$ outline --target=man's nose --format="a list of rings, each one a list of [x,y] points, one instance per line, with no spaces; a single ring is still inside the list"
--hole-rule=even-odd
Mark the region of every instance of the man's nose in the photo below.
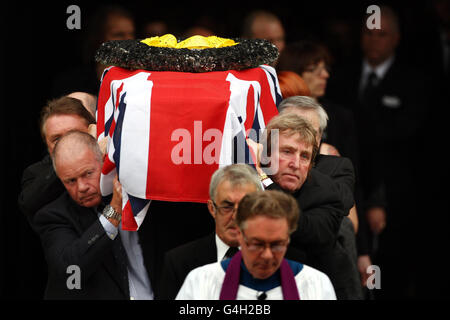
[[[235,205],[230,218],[233,221],[237,220],[236,219],[237,212],[238,208],[238,204],[235,204]]]
[[[86,179],[81,178],[79,179],[78,179],[77,183],[78,191],[82,193],[86,192],[89,188],[89,184],[84,180]]]
[[[293,169],[296,169],[300,167],[300,156],[298,155],[296,155],[292,157],[290,162],[289,163],[289,167]]]
[[[271,259],[273,258],[273,254],[270,246],[266,246],[261,254],[261,257],[265,259]]]

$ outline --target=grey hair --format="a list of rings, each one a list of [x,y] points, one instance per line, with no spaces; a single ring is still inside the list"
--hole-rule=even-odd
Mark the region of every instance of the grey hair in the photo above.
[[[56,162],[57,154],[59,154],[61,148],[68,148],[71,152],[75,153],[79,153],[79,147],[82,146],[90,149],[94,154],[97,160],[101,163],[103,163],[103,155],[98,144],[96,139],[89,134],[88,133],[75,130],[72,130],[63,135],[56,143],[51,156],[53,167],[56,173]]]
[[[224,181],[229,181],[232,186],[248,184],[253,184],[256,188],[256,190],[263,190],[259,177],[255,169],[250,166],[246,164],[233,164],[228,166],[220,168],[214,172],[211,178],[209,189],[210,200],[215,200],[216,195],[216,191],[219,184]]]
[[[327,127],[327,123],[329,118],[324,108],[314,99],[310,97],[306,96],[292,96],[282,100],[278,108],[280,114],[282,114],[286,109],[291,107],[300,109],[301,110],[312,110],[316,112],[318,116],[319,120],[319,127],[320,133],[323,133]]]

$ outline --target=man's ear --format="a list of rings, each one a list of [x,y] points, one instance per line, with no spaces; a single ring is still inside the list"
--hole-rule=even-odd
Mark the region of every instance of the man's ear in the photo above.
[[[207,203],[208,209],[213,218],[215,219],[215,208],[213,204],[212,200],[209,199]]]

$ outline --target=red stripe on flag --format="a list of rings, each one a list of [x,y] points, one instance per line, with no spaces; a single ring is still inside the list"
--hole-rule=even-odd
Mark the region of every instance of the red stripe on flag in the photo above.
[[[226,80],[227,72],[190,73],[168,72],[155,72],[148,77],[153,83],[151,102],[150,136],[148,170],[146,195],[148,199],[172,201],[206,202],[208,198],[208,188],[211,175],[218,167],[218,163],[206,164],[203,155],[204,149],[214,143],[218,143],[218,150],[220,150],[221,141],[203,141],[203,134],[210,129],[215,129],[223,133],[224,125],[230,97],[230,84]],[[176,164],[171,157],[172,151],[177,146],[185,146],[182,151],[174,155],[179,159],[183,158],[188,160],[181,164]],[[172,134],[176,132],[181,134],[179,140],[171,141]],[[167,180],[161,184],[161,179]],[[220,155],[215,155],[218,159]]]
[[[131,231],[135,231],[139,228],[135,220],[132,210],[131,205],[129,200],[128,200],[125,206],[122,210],[122,229],[124,230]]]
[[[105,125],[105,106],[107,102],[111,96],[111,85],[112,81],[122,80],[132,76],[143,71],[141,70],[136,70],[132,71],[118,67],[111,67],[109,71],[105,75],[102,80],[99,92],[98,100],[97,105],[97,137],[104,133]]]
[[[106,175],[110,173],[110,172],[116,168],[115,163],[114,163],[110,160],[108,156],[106,156],[105,158],[104,156],[104,161],[102,169],[102,174]]]
[[[116,94],[116,102],[115,109],[117,109],[118,108],[120,103],[121,97],[120,95],[123,89],[124,85],[124,83],[122,83],[120,87],[117,89]],[[109,136],[112,137],[115,127],[116,123],[115,118],[113,118],[109,132]]]
[[[267,76],[264,70],[260,68],[253,68],[240,71],[231,70],[230,72],[237,78],[242,80],[251,81],[258,81],[261,86],[261,90],[260,103],[262,112],[264,117],[264,121],[266,125],[272,118],[278,114],[278,110],[271,93],[271,89],[268,80]],[[251,128],[251,126],[248,128],[246,125],[245,130]]]
[[[247,98],[246,115],[246,120],[244,124],[245,129],[246,131],[252,127],[254,121],[255,111],[255,103],[254,90],[253,85],[250,85],[248,92]]]

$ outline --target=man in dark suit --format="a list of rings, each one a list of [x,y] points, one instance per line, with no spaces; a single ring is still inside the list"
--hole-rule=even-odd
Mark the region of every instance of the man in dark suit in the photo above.
[[[355,233],[358,225],[358,219],[355,207],[355,199],[354,195],[355,189],[355,173],[351,160],[344,157],[322,154],[318,154],[314,160],[314,168],[332,178],[338,188],[344,208],[345,215],[339,229],[336,245],[333,249],[333,260],[340,266],[336,269],[336,276],[331,276],[338,299],[362,299],[362,288],[360,284],[359,274],[356,263],[357,258]],[[294,96],[283,100],[278,109],[281,114],[293,113],[298,115],[309,121],[316,132],[316,141],[318,148],[320,146],[323,132],[327,129],[328,116],[323,107],[316,101],[312,98],[304,96]]]
[[[160,287],[161,294],[156,298],[171,300],[175,298],[186,277],[191,270],[203,265],[215,262],[220,261],[224,258],[228,258],[238,250],[238,228],[235,222],[235,215],[238,203],[246,194],[263,189],[255,170],[247,165],[243,164],[236,164],[225,167],[219,169],[212,175],[210,183],[210,199],[207,204],[209,212],[215,221],[215,232],[204,237],[173,249],[166,253]]]
[[[417,293],[414,278],[418,275],[415,266],[405,265],[405,261],[414,260],[417,236],[421,229],[418,224],[418,210],[422,196],[418,191],[423,189],[424,177],[420,173],[420,157],[411,157],[411,150],[417,149],[417,145],[430,145],[423,135],[428,103],[431,99],[425,95],[433,91],[427,88],[427,80],[420,71],[413,67],[404,64],[395,52],[400,40],[400,29],[397,16],[391,8],[381,6],[380,29],[370,29],[364,24],[361,36],[361,44],[363,55],[362,63],[347,66],[342,70],[336,70],[334,81],[330,81],[329,95],[336,101],[352,105],[357,127],[361,179],[365,196],[364,207],[370,229],[374,236],[374,263],[380,266],[383,280],[382,290],[375,291],[379,297],[389,298],[412,297]],[[398,281],[398,274],[402,274],[403,281]]]
[[[291,194],[296,198],[302,213],[298,223],[298,229],[291,236],[290,246],[304,253],[306,257],[305,263],[327,274],[331,280],[336,279],[336,272],[343,266],[337,266],[333,258],[333,251],[344,213],[344,206],[338,188],[331,178],[323,174],[313,167],[313,160],[318,152],[318,146],[316,140],[316,132],[308,121],[296,114],[290,113],[285,113],[272,118],[266,129],[262,142],[263,152],[258,156],[262,162],[256,166],[261,179],[267,189],[277,189]],[[272,136],[278,133],[278,138]],[[273,145],[277,140],[278,144]],[[255,154],[260,154],[258,150]]]
[[[327,92],[327,86],[329,79],[333,79],[333,72],[331,72],[330,66],[333,60],[326,46],[316,40],[305,39],[301,41],[289,44],[279,56],[277,70],[291,70],[299,74],[305,82],[310,90],[309,96],[321,105],[328,115],[329,122],[322,120],[319,133],[320,138],[320,153],[347,157],[351,160],[354,167],[356,178],[354,195],[356,199],[356,203],[349,216],[355,223],[357,219],[358,229],[357,235],[358,245],[358,260],[363,267],[361,272],[362,276],[366,276],[366,267],[371,265],[368,255],[368,239],[370,239],[370,231],[368,230],[366,218],[363,214],[363,193],[359,171],[359,159],[357,142],[357,134],[353,111],[346,107],[349,101],[343,101],[341,105],[324,97]],[[323,168],[325,162],[316,160],[317,165]],[[348,221],[344,219],[344,226],[349,225]]]
[[[343,201],[345,213],[348,213],[355,204],[354,195],[355,175],[352,163],[350,159],[343,157],[332,156],[325,154],[318,154],[314,160],[315,164],[315,168],[333,178],[337,183]],[[320,150],[323,134],[327,130],[328,119],[328,115],[324,108],[315,99],[305,96],[293,96],[283,100],[280,104],[278,108],[280,114],[291,113],[295,113],[309,121],[312,126],[316,131],[316,143]]]
[[[48,153],[42,160],[29,166],[24,170],[22,178],[22,189],[18,198],[18,203],[21,210],[30,222],[33,218],[34,214],[45,205],[54,200],[64,192],[64,187],[56,175],[50,157],[55,144],[61,136],[72,130],[77,130],[87,132],[90,124],[95,124],[95,119],[89,111],[84,107],[79,99],[64,96],[60,98],[49,101],[46,106],[42,109],[40,123],[41,136],[47,147]]]
[[[122,200],[120,183],[115,179],[112,198],[108,205],[103,208],[100,187],[100,178],[103,156],[95,138],[84,132],[71,131],[59,139],[52,154],[52,158],[56,173],[67,190],[60,197],[37,212],[33,219],[33,225],[41,240],[48,266],[48,280],[45,295],[45,299],[112,299],[151,298],[151,286],[139,286],[141,280],[148,284],[148,276],[143,265],[142,253],[139,259],[131,260],[131,254],[140,249],[135,241],[118,230],[121,219]]]
[[[42,160],[32,164],[23,171],[21,183],[21,189],[18,198],[19,209],[25,216],[28,222],[22,219],[22,234],[24,238],[21,242],[28,244],[22,247],[19,253],[24,266],[33,263],[34,267],[32,271],[24,267],[18,273],[22,274],[17,287],[18,293],[26,289],[28,293],[35,292],[36,297],[42,299],[47,279],[47,268],[39,239],[30,227],[33,218],[36,212],[44,206],[57,198],[64,192],[65,188],[56,175],[53,168],[49,154],[52,152],[55,142],[65,133],[72,130],[88,131],[89,124],[95,124],[95,119],[86,109],[78,99],[63,97],[49,101],[43,108],[41,112],[40,127],[41,135],[49,153]]]

